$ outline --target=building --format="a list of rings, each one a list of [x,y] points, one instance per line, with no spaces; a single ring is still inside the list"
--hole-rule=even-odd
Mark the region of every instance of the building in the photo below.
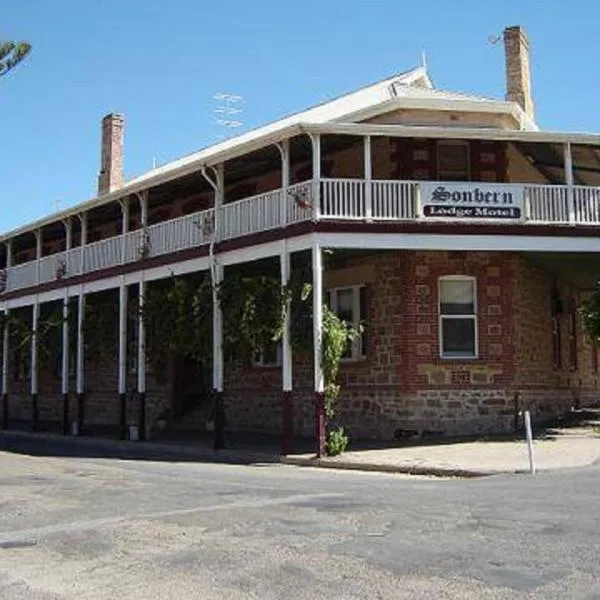
[[[223,410],[229,430],[281,431],[286,452],[293,434],[316,434],[318,453],[323,452],[323,376],[319,357],[323,299],[348,320],[365,326],[342,365],[339,417],[354,435],[389,439],[430,433],[461,434],[512,430],[520,410],[529,409],[537,420],[559,415],[577,404],[596,400],[599,357],[582,332],[577,306],[595,283],[600,242],[600,136],[540,131],[536,124],[531,90],[529,45],[522,27],[508,27],[504,33],[507,88],[506,101],[437,90],[422,66],[194,153],[129,181],[123,181],[123,117],[112,113],[102,121],[102,155],[97,198],[2,235],[0,309],[8,316],[20,315],[33,334],[26,339],[26,352],[16,352],[14,322],[5,318],[2,370],[3,427],[25,420],[35,429],[42,422],[62,423],[65,433],[102,425],[118,428],[125,436],[128,425],[138,423],[141,438],[150,435],[159,421],[175,419],[204,427],[211,409],[206,393],[212,389],[217,409],[216,446],[220,439]],[[288,282],[291,264],[299,256],[313,268],[313,360],[292,355],[288,326],[280,348],[261,354],[253,365],[223,361],[223,309],[215,302],[212,318],[212,382],[203,379],[196,365],[175,356],[163,373],[149,371],[143,323],[127,328],[130,301],[143,302],[145,288],[163,280],[208,272],[218,283],[231,269],[270,264]],[[102,296],[114,308],[116,355],[93,363],[85,350],[85,308]],[[51,307],[63,316],[57,364],[41,365],[39,320]],[[335,249],[336,261],[323,269],[323,249]]]

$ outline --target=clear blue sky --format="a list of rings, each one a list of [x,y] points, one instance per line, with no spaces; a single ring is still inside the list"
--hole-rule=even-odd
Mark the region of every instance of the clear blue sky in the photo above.
[[[161,164],[216,141],[220,129],[215,123],[213,95],[220,90],[243,95],[245,130],[417,65],[425,49],[431,76],[439,88],[504,97],[503,47],[489,44],[488,36],[500,33],[506,25],[524,24],[532,44],[534,98],[540,125],[545,129],[600,132],[600,51],[598,43],[600,4],[597,0],[262,0],[169,0],[24,0],[3,4],[0,39],[26,39],[35,47],[29,59],[0,81],[0,232],[55,211],[94,197],[99,161],[99,126],[101,117],[110,110],[126,114],[126,177],[132,177],[151,168],[153,157]]]

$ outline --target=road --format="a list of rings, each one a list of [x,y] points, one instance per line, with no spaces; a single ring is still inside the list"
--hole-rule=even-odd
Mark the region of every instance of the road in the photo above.
[[[444,480],[266,465],[252,466],[126,459],[91,454],[79,458],[70,446],[2,442],[0,437],[0,599],[5,600],[191,599],[264,600],[449,599],[600,598],[600,522],[598,518],[600,467],[535,476],[498,476],[474,480]]]

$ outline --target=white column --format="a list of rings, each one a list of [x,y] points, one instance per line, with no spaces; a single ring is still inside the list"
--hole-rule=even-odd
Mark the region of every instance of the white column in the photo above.
[[[145,343],[145,331],[143,313],[145,286],[144,279],[140,279],[139,286],[138,305],[139,309],[138,320],[138,333],[137,356],[137,385],[138,393],[143,394],[146,392],[146,366]]]
[[[81,273],[86,273],[85,258],[85,247],[87,243],[87,213],[82,213],[78,215],[80,222],[81,229],[80,242],[80,250],[81,254],[80,265]]]
[[[224,163],[219,163],[215,169],[216,177],[216,183],[217,189],[215,193],[215,202],[214,211],[215,209],[214,225],[215,229],[214,238],[216,240],[220,239],[220,235],[221,229],[220,222],[222,218],[222,207],[225,202],[225,180]]]
[[[283,325],[282,348],[282,371],[283,391],[292,391],[292,353],[290,325],[290,317],[291,303],[288,301],[285,308],[285,313]],[[290,255],[287,250],[287,245],[285,240],[282,245],[282,251],[280,256],[281,282],[282,287],[286,286],[289,282],[291,269],[290,260]]]
[[[35,231],[36,245],[36,265],[37,273],[36,278],[38,285],[40,282],[40,261],[42,257],[42,233],[40,228]]]
[[[5,324],[3,330],[3,337],[2,360],[2,394],[4,395],[8,394],[8,383],[9,349],[9,322],[8,324],[9,311],[7,308],[4,312],[5,316]]]
[[[148,222],[148,196],[147,191],[144,191],[140,193],[139,192],[138,196],[140,204],[141,216],[141,227],[146,229]]]
[[[322,250],[319,244],[315,243],[312,248],[313,299],[313,334],[314,356],[314,380],[315,392],[320,393],[324,391],[324,378],[322,366],[322,336],[323,314],[323,292],[322,269]]]
[[[563,147],[565,181],[567,188],[567,192],[569,216],[569,222],[575,223],[576,217],[573,185],[574,179],[573,174],[572,155],[571,142],[566,142]]]
[[[70,218],[67,218],[63,223],[65,227],[65,266],[67,274],[71,276],[71,260],[72,238],[72,223]]]
[[[67,291],[65,292],[62,309],[62,346],[61,369],[61,391],[63,395],[68,394],[69,388],[69,308],[69,297]]]
[[[124,278],[122,278],[120,283],[119,292],[119,326],[118,349],[118,394],[126,394],[127,360],[127,315],[128,293],[128,289],[124,282]]]
[[[129,228],[129,200],[130,199],[126,198],[122,200],[121,199],[120,203],[122,215],[122,224],[121,233],[122,235],[121,262],[126,263],[127,235]]]
[[[4,274],[4,291],[10,291],[10,281],[11,280],[10,273],[10,269],[12,266],[13,261],[12,250],[12,240],[8,240],[5,242],[6,252],[6,268]]]
[[[223,359],[223,328],[222,309],[218,297],[218,287],[221,283],[223,279],[223,267],[215,260],[212,266],[213,300],[213,390],[218,393],[223,392],[223,378],[224,374]]]
[[[321,212],[320,207],[320,194],[321,162],[321,139],[320,134],[312,134],[311,137],[312,152],[313,182],[312,186],[313,218],[315,220],[319,220]]]
[[[364,136],[364,166],[365,188],[365,207],[367,220],[372,220],[372,157],[371,136]]]
[[[314,357],[314,382],[315,394],[314,403],[316,456],[320,458],[324,455],[326,443],[326,425],[324,395],[325,383],[322,362],[323,291],[322,272],[322,250],[319,244],[315,243],[312,249],[313,296],[313,335]]]
[[[138,299],[138,334],[137,357],[137,388],[139,404],[139,413],[138,426],[139,440],[143,442],[146,438],[146,355],[146,341],[144,317],[143,313],[145,288],[144,275],[142,271],[139,284]]]
[[[39,313],[40,309],[38,300],[36,299],[32,307],[32,331],[30,351],[31,351],[31,368],[30,389],[31,395],[36,395],[38,392],[38,329]]]
[[[76,393],[81,396],[84,392],[84,341],[83,328],[85,308],[85,297],[82,289],[81,288],[78,297],[77,339],[76,368]]]
[[[290,168],[289,145],[290,147],[289,139],[284,139],[281,144],[278,144],[278,148],[281,156],[281,170],[282,174],[281,179],[281,193],[280,216],[280,222],[281,226],[285,226],[287,223],[287,211],[289,199],[288,196],[288,191],[290,180]]]

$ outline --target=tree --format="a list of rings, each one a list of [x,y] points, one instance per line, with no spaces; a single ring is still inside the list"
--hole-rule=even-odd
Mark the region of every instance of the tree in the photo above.
[[[28,42],[0,41],[0,77],[4,75],[19,64],[31,51],[32,47]]]

